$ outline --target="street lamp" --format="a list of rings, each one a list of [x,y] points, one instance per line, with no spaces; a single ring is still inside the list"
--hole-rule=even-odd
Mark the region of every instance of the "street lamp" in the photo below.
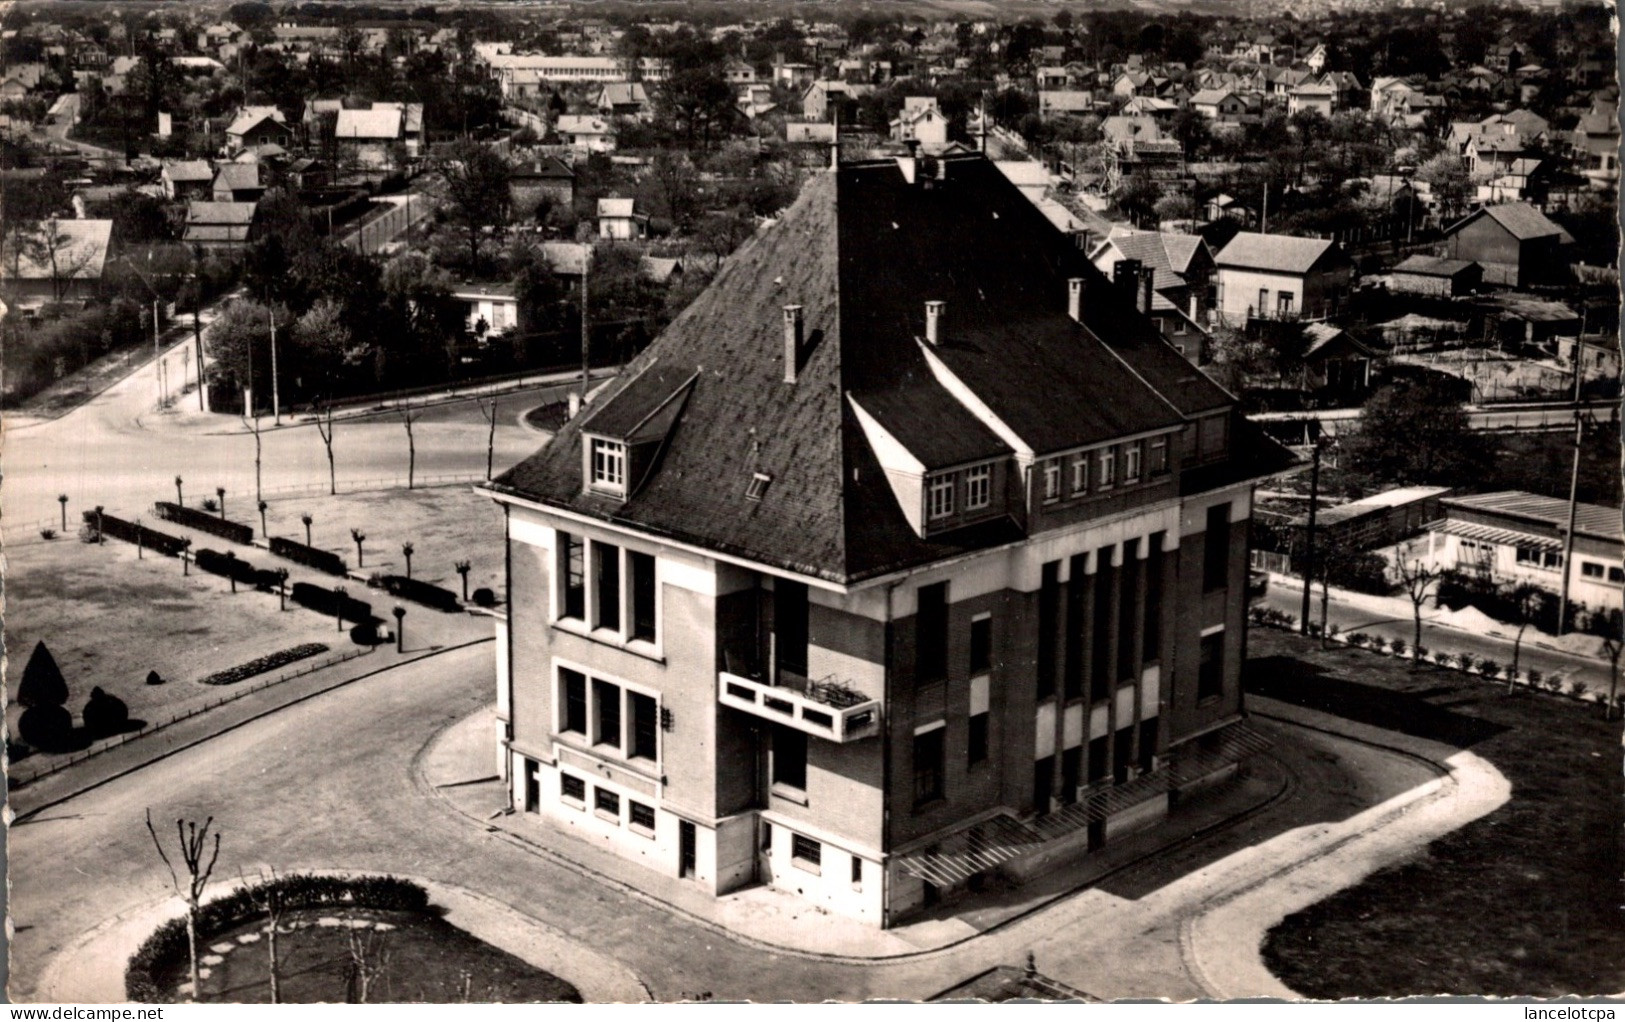
[[[66,535],[66,509],[69,499],[68,495],[64,494],[60,494],[57,499],[60,505],[61,515],[61,531]]]
[[[219,515],[223,520],[226,516],[224,500],[226,491],[223,486],[217,486],[216,490],[218,501],[218,509]]]

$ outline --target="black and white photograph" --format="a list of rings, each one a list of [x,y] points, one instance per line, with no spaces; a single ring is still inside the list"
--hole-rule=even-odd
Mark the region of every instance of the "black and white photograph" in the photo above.
[[[0,5],[0,479],[6,786],[7,999],[25,1005],[1297,1002],[1625,997],[1625,738],[1617,10],[1608,0],[17,0]]]

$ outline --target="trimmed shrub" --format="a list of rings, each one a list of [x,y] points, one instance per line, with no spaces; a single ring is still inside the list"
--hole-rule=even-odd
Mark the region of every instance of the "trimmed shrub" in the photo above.
[[[233,578],[240,583],[250,585],[256,584],[257,570],[252,563],[245,559],[227,555],[207,548],[196,550],[193,562],[202,570],[228,578]]]
[[[69,697],[69,690],[59,667],[44,642],[40,640],[36,644],[24,669],[16,697],[19,704],[26,708],[45,706],[60,706],[66,703]]]
[[[29,745],[44,752],[63,752],[72,745],[74,728],[72,716],[68,710],[61,705],[43,704],[31,707],[23,712],[18,720],[17,728],[20,738]]]
[[[1479,661],[1478,668],[1481,675],[1487,678],[1494,678],[1500,675],[1502,668],[1500,664],[1495,660],[1486,658]]]
[[[367,908],[390,911],[425,913],[429,908],[427,892],[417,883],[387,875],[347,878],[296,874],[240,889],[200,906],[197,934],[200,945],[230,929],[266,916],[259,906],[268,891],[277,891],[282,911],[324,908]],[[125,974],[126,994],[131,1001],[146,1003],[173,1003],[174,992],[160,986],[162,973],[177,969],[188,959],[187,922],[183,915],[161,924],[130,957]]]
[[[118,734],[125,730],[129,717],[127,705],[121,700],[108,694],[99,687],[94,687],[81,713],[86,731],[93,740]]]
[[[268,592],[276,592],[281,582],[282,577],[275,569],[259,569],[254,572],[254,584],[257,589]]]
[[[1403,639],[1395,638],[1389,642],[1388,646],[1392,653],[1397,656],[1404,656],[1407,649],[1407,644]]]
[[[472,601],[478,606],[484,608],[490,608],[495,606],[496,602],[496,598],[492,589],[486,587],[476,588],[472,595]]]
[[[322,643],[306,643],[255,659],[244,664],[215,673],[200,680],[205,684],[216,685],[232,684],[296,661],[328,651],[329,647]]]
[[[41,538],[48,541],[54,539],[56,535],[56,530],[50,527],[40,528],[40,534]]]
[[[1539,687],[1542,685],[1543,675],[1539,669],[1535,668],[1530,668],[1525,673],[1528,684],[1532,687]]]
[[[305,582],[297,582],[290,588],[289,596],[295,603],[331,617],[340,607],[343,619],[352,623],[379,620],[372,613],[371,604],[346,595],[341,600],[332,589]]]
[[[1570,694],[1577,698],[1584,698],[1588,691],[1588,686],[1584,681],[1578,680],[1571,682],[1569,688]]]
[[[160,518],[244,545],[251,545],[254,530],[252,526],[224,519],[200,510],[165,501],[154,503],[154,513]],[[217,506],[211,498],[204,501],[204,508],[212,512]]]
[[[325,573],[340,576],[346,575],[348,571],[346,563],[342,557],[330,551],[317,548],[282,537],[272,537],[269,542],[269,548],[273,554]]]
[[[204,510],[212,513],[217,512],[219,506],[215,498],[210,497],[205,499],[201,502]]]
[[[462,612],[462,606],[457,593],[439,586],[398,575],[384,575],[379,580],[379,585],[392,596],[408,600],[449,613]]]
[[[378,622],[373,620],[367,620],[356,625],[350,629],[350,638],[356,645],[369,647],[378,645],[380,641],[378,631]]]
[[[104,512],[100,516],[100,528],[104,535],[132,543],[139,543],[146,548],[168,556],[177,556],[189,545],[187,540],[139,525]],[[83,511],[85,524],[94,531],[97,525],[98,516],[94,510]]]
[[[165,683],[165,679],[155,670],[149,670],[146,680],[146,685],[160,685]]]

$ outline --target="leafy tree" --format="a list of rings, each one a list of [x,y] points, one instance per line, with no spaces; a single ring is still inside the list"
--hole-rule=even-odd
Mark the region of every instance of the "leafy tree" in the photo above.
[[[317,379],[339,377],[347,368],[365,359],[366,349],[355,347],[350,329],[344,320],[344,308],[337,300],[323,297],[293,323],[291,348],[283,350],[294,356],[294,363],[301,375]]]
[[[269,392],[264,381],[269,380],[272,321],[285,330],[294,320],[288,308],[280,303],[269,305],[248,298],[238,298],[224,308],[212,327],[209,344],[211,362],[208,370],[210,383],[234,393],[250,386],[256,390],[256,402],[260,391]],[[297,366],[279,366],[283,374],[297,373]]]
[[[472,267],[478,270],[480,239],[487,228],[499,229],[507,225],[510,209],[509,166],[496,151],[479,143],[466,142],[456,145],[440,168],[448,200],[446,210],[449,220],[466,233]]]
[[[1357,430],[1343,440],[1342,447],[1350,468],[1383,483],[1426,485],[1460,485],[1479,477],[1493,458],[1493,442],[1472,430],[1464,406],[1443,383],[1430,378],[1419,381],[1401,380],[1382,387],[1365,403]]]
[[[124,732],[129,722],[128,707],[122,700],[107,693],[99,686],[93,688],[81,714],[88,735],[92,740],[111,736]]]
[[[36,644],[24,669],[17,693],[17,703],[26,708],[64,705],[69,697],[68,687],[57,663],[44,642],[40,640]]]
[[[1464,208],[1471,191],[1471,182],[1466,169],[1459,157],[1449,153],[1441,153],[1420,165],[1415,172],[1415,178],[1430,185],[1444,219],[1449,222]]]

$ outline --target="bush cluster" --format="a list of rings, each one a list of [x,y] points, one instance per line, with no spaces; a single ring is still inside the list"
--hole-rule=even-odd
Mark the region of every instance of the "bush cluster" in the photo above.
[[[105,535],[132,543],[139,543],[147,548],[168,556],[177,556],[190,545],[189,540],[164,533],[115,517],[104,512],[99,515],[101,532]],[[92,529],[97,528],[98,514],[93,510],[85,510],[83,514],[84,522]]]
[[[377,584],[392,596],[413,601],[449,613],[461,612],[462,607],[457,593],[436,585],[398,575],[384,575],[377,578]]]
[[[200,907],[197,931],[199,945],[246,922],[265,917],[260,906],[274,890],[284,911],[335,907],[423,913],[428,910],[428,893],[415,882],[387,875],[346,878],[295,874],[240,889]],[[161,986],[161,976],[176,969],[188,959],[187,923],[183,915],[161,924],[129,958],[125,978],[127,998],[140,1003],[170,1003],[175,995]]]
[[[325,573],[344,577],[348,571],[346,563],[342,557],[330,551],[308,546],[302,543],[281,537],[272,537],[269,542],[269,548],[273,554]]]
[[[210,675],[202,679],[203,684],[220,685],[232,684],[296,661],[328,651],[330,647],[322,643],[306,643],[257,658],[248,662]]]
[[[107,353],[149,340],[150,321],[142,322],[142,307],[131,301],[121,300],[56,317],[46,315],[13,335],[7,353],[6,406],[12,407]]]
[[[370,603],[345,595],[341,597],[332,590],[312,583],[300,582],[292,586],[289,596],[295,603],[326,615],[337,614],[345,620],[354,623],[380,620],[373,615]]]
[[[158,517],[244,545],[252,544],[253,530],[251,526],[227,520],[196,509],[165,501],[154,503],[154,512]]]
[[[1256,605],[1249,608],[1249,617],[1256,624],[1273,627],[1291,629],[1296,627],[1297,619],[1291,614],[1269,607]]]

